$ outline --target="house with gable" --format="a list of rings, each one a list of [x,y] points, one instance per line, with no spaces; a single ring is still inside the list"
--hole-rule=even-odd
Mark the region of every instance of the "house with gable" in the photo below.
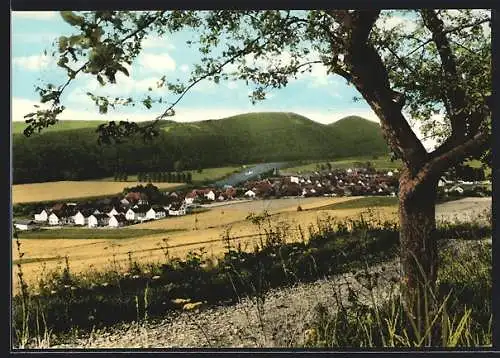
[[[170,208],[168,212],[169,215],[174,216],[181,216],[186,215],[186,205],[183,203],[173,203]]]
[[[124,214],[123,213],[119,213],[119,214],[114,215],[109,218],[108,226],[111,227],[115,227],[115,228],[124,226],[127,224],[127,220]]]
[[[166,211],[162,206],[154,205],[146,212],[146,219],[150,219],[155,220],[160,219],[166,217]]]
[[[48,210],[44,209],[42,211],[37,214],[36,212],[34,215],[34,221],[39,222],[45,222],[48,220],[48,216],[49,216]]]
[[[83,226],[88,224],[88,217],[92,214],[92,210],[90,209],[80,209],[73,217],[73,221],[75,225]]]
[[[250,190],[249,190],[245,192],[244,195],[246,197],[251,198],[255,198],[256,194],[254,191]]]
[[[88,224],[87,224],[89,228],[99,227],[104,226],[108,226],[110,218],[107,214],[93,214],[89,216],[87,220]]]
[[[136,205],[133,207],[128,209],[126,213],[125,213],[127,221],[142,221],[146,219],[146,214],[150,207],[146,205]]]
[[[209,200],[214,201],[216,196],[214,192],[215,191],[209,190],[211,189],[206,189],[204,192],[204,197]]]
[[[58,203],[51,208],[51,212],[48,218],[49,225],[55,226],[56,225],[61,225],[68,224],[72,223],[72,218],[76,210],[76,206],[69,206],[64,203]]]
[[[16,219],[13,223],[16,229],[23,231],[31,230],[31,229],[35,228],[35,222],[34,220],[30,220]]]

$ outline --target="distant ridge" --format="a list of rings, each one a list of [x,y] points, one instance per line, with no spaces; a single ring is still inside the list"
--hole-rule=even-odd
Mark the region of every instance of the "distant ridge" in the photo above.
[[[180,161],[186,169],[193,169],[237,164],[335,158],[353,156],[386,154],[388,150],[378,123],[355,116],[347,117],[328,125],[319,123],[299,114],[287,112],[262,112],[242,114],[215,120],[204,120],[193,122],[164,121],[159,123],[161,135],[149,144],[138,139],[114,146],[97,146],[95,129],[99,123],[95,121],[94,126],[72,129],[68,127],[67,120],[57,124],[61,130],[52,130],[27,139],[21,134],[14,134],[13,141],[14,181],[19,182],[96,178],[112,175],[118,170],[130,173],[173,170],[175,162]],[[89,121],[79,124],[87,126]]]

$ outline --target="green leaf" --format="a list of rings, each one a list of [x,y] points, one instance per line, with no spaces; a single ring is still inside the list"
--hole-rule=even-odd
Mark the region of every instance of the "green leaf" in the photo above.
[[[61,11],[60,14],[64,21],[73,26],[80,26],[84,24],[84,17],[76,15],[73,11]]]

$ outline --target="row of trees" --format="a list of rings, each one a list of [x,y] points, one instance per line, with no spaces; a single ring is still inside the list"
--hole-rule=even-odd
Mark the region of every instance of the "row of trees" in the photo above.
[[[173,182],[192,183],[192,172],[157,172],[147,173],[139,172],[136,179],[140,182]]]

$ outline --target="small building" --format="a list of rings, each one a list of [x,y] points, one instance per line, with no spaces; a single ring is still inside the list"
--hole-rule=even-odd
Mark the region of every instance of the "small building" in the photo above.
[[[48,219],[49,214],[48,214],[47,210],[43,209],[40,213],[34,215],[34,221],[39,222],[46,222]]]
[[[87,224],[88,224],[88,215],[86,216],[80,209],[73,217],[73,221],[75,225],[78,225],[83,226]]]
[[[48,217],[48,221],[49,225],[55,226],[58,225],[62,224],[62,217],[60,217],[60,215],[54,212],[52,212]]]
[[[251,198],[255,198],[256,194],[254,191],[250,190],[249,190],[243,194],[245,195],[244,196]]]
[[[127,211],[125,214],[128,221],[141,221],[146,219],[146,214],[147,212],[150,208],[147,206],[143,205],[139,205],[129,209]]]
[[[209,200],[214,201],[216,196],[215,197],[215,193],[211,190],[208,190],[210,191],[204,193],[204,197]]]
[[[168,213],[169,215],[174,216],[181,216],[186,215],[186,207],[183,203],[182,205],[172,205],[169,210]]]
[[[90,228],[102,226],[107,226],[109,223],[110,218],[108,215],[104,214],[93,214],[88,217],[87,223],[88,221],[88,227]]]
[[[160,206],[152,206],[146,213],[146,219],[153,219],[155,220],[160,219],[166,217],[166,212],[164,208]]]
[[[32,220],[28,220],[18,219],[20,220],[15,220],[14,223],[15,228],[22,231],[25,231],[33,229],[35,226],[35,222]]]
[[[109,218],[108,226],[111,227],[121,227],[126,225],[127,221],[127,219],[123,213],[119,213],[119,214],[114,215]]]
[[[115,207],[111,207],[113,208],[107,212],[107,214],[110,218],[111,217],[115,215],[118,215],[120,212],[118,210],[117,211]]]
[[[120,204],[125,207],[127,207],[131,204],[130,201],[125,198],[124,198],[120,200]]]

